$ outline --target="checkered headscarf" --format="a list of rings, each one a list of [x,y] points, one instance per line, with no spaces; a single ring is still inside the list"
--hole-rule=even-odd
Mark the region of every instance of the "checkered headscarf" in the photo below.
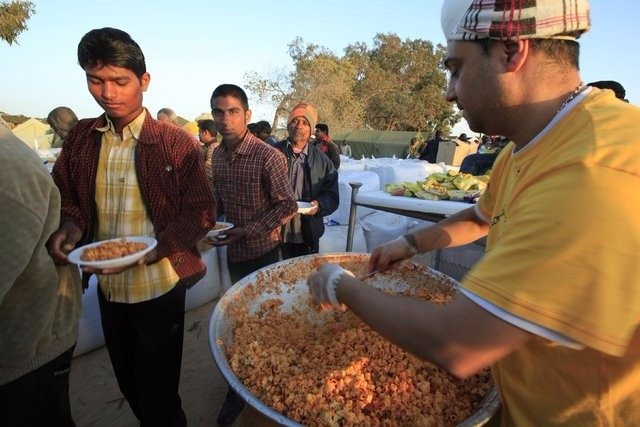
[[[500,40],[539,39],[544,38],[567,39],[573,39],[590,28],[589,0],[444,0],[441,16],[441,24],[447,40],[473,40],[489,38]]]

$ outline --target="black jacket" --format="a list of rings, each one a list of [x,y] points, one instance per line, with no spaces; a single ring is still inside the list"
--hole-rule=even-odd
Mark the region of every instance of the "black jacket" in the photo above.
[[[324,226],[323,217],[331,214],[339,207],[338,174],[330,159],[316,147],[312,144],[308,144],[308,152],[304,170],[304,180],[302,200],[308,202],[316,199],[320,206],[318,211],[314,216],[306,215],[301,216],[302,232],[306,242],[317,240],[324,234]],[[283,140],[273,146],[284,154],[287,159],[289,177],[291,176],[292,160],[293,153],[291,144],[287,140]]]

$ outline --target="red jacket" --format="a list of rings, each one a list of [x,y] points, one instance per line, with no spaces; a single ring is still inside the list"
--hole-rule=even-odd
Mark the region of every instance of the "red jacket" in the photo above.
[[[141,194],[155,229],[159,259],[167,256],[179,277],[186,280],[186,284],[192,284],[205,274],[206,270],[195,245],[215,223],[215,203],[207,179],[199,147],[194,138],[177,126],[157,121],[147,111],[135,152],[135,163]],[[54,167],[52,175],[62,197],[61,223],[71,221],[82,230],[83,236],[78,245],[92,242],[96,219],[95,192],[95,180],[101,144],[102,132],[95,130],[107,124],[103,115],[95,119],[80,120],[67,136],[66,142]]]

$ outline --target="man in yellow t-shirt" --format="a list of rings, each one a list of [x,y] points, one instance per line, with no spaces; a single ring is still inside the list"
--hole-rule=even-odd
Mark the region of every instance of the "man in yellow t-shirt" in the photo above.
[[[462,280],[462,287],[451,303],[441,308],[425,302],[389,296],[363,284],[336,265],[324,265],[308,279],[311,292],[324,307],[347,306],[381,334],[411,352],[441,366],[460,377],[467,377],[489,364],[502,401],[501,421],[503,425],[638,425],[640,421],[640,289],[636,280],[640,275],[640,221],[635,220],[640,197],[640,109],[616,99],[613,93],[583,86],[578,70],[578,43],[574,40],[590,26],[587,0],[574,1],[570,10],[555,0],[539,0],[534,3],[482,2],[475,0],[445,0],[442,13],[442,26],[448,41],[445,65],[451,74],[446,99],[456,103],[473,131],[502,135],[513,141],[502,150],[493,166],[491,182],[478,204],[430,227],[408,234],[373,250],[369,270],[384,270],[394,261],[439,248],[462,245],[487,235],[486,255]]]

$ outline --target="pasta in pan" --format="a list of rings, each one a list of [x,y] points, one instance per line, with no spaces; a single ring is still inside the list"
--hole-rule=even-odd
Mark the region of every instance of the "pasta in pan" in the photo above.
[[[231,313],[234,317],[233,341],[226,346],[227,359],[234,373],[249,390],[265,404],[286,416],[305,425],[372,425],[454,425],[464,420],[477,409],[483,397],[492,386],[488,368],[466,380],[457,379],[438,367],[412,356],[383,338],[350,312],[317,313],[310,297],[301,306],[286,310],[276,290],[278,283],[295,281],[307,271],[281,272],[271,276],[265,273],[242,297],[251,299],[262,292],[273,292],[273,296],[263,301],[252,314],[241,301]],[[407,278],[426,277],[420,285],[398,292],[438,304],[445,304],[455,291],[449,287],[440,285],[416,270],[419,266],[406,262],[392,274],[379,275],[376,280],[406,282]],[[358,275],[364,273],[365,264],[343,265]],[[316,268],[312,264],[306,267],[311,271]]]

